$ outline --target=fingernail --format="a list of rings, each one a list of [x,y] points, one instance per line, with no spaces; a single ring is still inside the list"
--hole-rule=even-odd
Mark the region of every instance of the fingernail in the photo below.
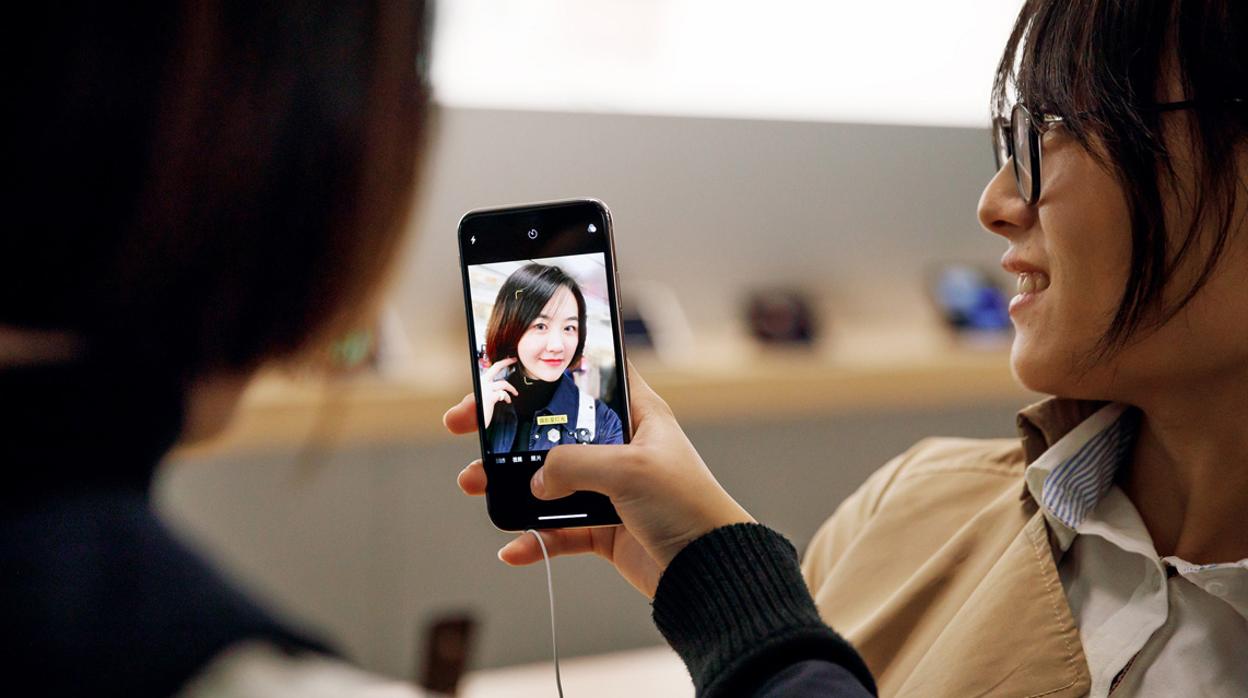
[[[539,469],[534,475],[531,480],[531,490],[535,496],[542,496],[544,493],[544,476],[543,469]]]
[[[503,552],[507,546],[503,546],[505,547],[499,549],[497,553],[497,556],[500,561],[504,561],[505,562],[503,559]]]

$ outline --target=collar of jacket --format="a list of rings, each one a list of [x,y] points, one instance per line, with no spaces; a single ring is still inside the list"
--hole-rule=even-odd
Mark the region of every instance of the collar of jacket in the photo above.
[[[1055,443],[1098,410],[1108,403],[1101,401],[1078,400],[1058,397],[1051,397],[1024,408],[1017,414],[1016,423],[1020,436],[1026,464],[1030,465]],[[1031,495],[1024,480],[1020,487],[1020,499],[1030,499]]]

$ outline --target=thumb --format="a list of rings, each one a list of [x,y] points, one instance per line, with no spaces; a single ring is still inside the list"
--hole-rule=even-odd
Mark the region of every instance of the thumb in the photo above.
[[[556,447],[549,452],[544,464],[534,475],[531,481],[531,490],[535,497],[546,500],[561,498],[577,491],[593,491],[612,497],[621,479],[620,473],[622,464],[628,461],[632,447],[625,445],[565,445]]]
[[[444,426],[453,434],[464,434],[473,432],[477,430],[476,409],[476,403],[475,396],[471,393],[463,398],[460,403],[451,408],[444,414],[443,419]]]

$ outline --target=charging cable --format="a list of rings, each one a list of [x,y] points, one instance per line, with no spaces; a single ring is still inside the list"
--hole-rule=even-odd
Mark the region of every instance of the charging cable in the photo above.
[[[560,670],[555,618],[555,606],[553,588],[553,579],[549,555],[543,539],[539,532],[535,529],[527,529],[524,533],[530,533],[537,539],[543,556],[547,575],[548,591],[550,606],[551,635],[557,690],[559,698],[563,698],[563,693]]]

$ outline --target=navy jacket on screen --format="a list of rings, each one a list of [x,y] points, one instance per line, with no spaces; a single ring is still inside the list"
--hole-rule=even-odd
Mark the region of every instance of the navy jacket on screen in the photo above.
[[[487,433],[491,453],[506,453],[512,451],[545,451],[562,444],[592,443],[597,444],[623,444],[623,429],[619,415],[601,400],[595,399],[593,405],[595,426],[593,440],[587,440],[584,434],[578,434],[577,425],[580,402],[580,391],[569,373],[564,372],[549,403],[535,412],[533,426],[529,434],[522,435],[523,439],[516,442],[518,418],[514,409],[510,404],[500,402],[495,405],[493,419]],[[538,418],[546,416],[566,416],[566,423],[555,425],[538,425]]]

